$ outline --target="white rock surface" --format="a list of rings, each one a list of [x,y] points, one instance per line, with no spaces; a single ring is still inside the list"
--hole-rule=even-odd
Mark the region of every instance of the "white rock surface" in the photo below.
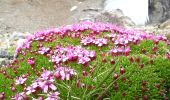
[[[115,9],[121,9],[125,15],[131,18],[136,24],[140,25],[140,24],[144,25],[148,18],[148,0],[106,0],[104,9],[109,11]]]

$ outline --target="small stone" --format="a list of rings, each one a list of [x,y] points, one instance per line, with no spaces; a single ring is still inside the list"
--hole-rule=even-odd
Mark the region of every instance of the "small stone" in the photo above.
[[[77,6],[73,6],[70,10],[71,11],[73,11],[77,9]]]
[[[8,54],[8,50],[0,48],[0,58],[6,58],[10,59],[13,58],[13,55],[9,53]]]
[[[8,58],[0,58],[0,67],[2,67],[4,65],[8,64],[9,62]]]

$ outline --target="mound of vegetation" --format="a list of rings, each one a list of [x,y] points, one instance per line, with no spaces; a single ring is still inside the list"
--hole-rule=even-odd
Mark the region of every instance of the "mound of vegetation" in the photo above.
[[[170,58],[169,45],[170,43],[165,36],[158,34],[148,33],[140,31],[124,29],[114,25],[108,24],[88,22],[81,22],[81,23],[69,26],[62,27],[34,33],[34,35],[27,36],[26,39],[19,44],[16,50],[16,59],[14,59],[12,63],[0,69],[0,99],[28,100],[32,99],[37,100],[56,100],[60,99],[67,100],[91,100],[96,99],[100,100],[103,99],[118,100],[125,99],[129,100],[134,99],[136,100],[141,99],[145,100],[152,99],[160,100],[164,99],[167,100],[170,96],[169,87],[170,89]]]

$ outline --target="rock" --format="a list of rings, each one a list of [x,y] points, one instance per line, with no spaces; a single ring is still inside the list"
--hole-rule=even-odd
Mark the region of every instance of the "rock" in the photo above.
[[[76,23],[81,21],[88,20],[94,21],[94,16],[99,13],[99,12],[103,10],[102,4],[103,6],[103,0],[96,0],[98,1],[92,0],[77,0],[80,2],[76,4],[77,8],[75,11],[73,11],[71,16],[69,17],[73,19],[72,22],[72,23]]]
[[[63,25],[71,24],[71,15],[70,8],[75,5],[76,5],[78,1],[76,0],[0,0],[0,23],[0,32],[4,34],[9,32],[10,33],[14,31],[18,31],[25,32],[27,31],[32,32],[43,29],[47,28],[52,27]]]
[[[5,50],[0,49],[0,58],[5,58],[12,59],[13,58],[13,54],[9,52],[8,51],[7,49]]]
[[[9,60],[6,58],[0,58],[0,67],[1,67],[9,63]]]
[[[81,10],[85,12],[92,11],[93,11],[97,12],[101,10],[101,8],[89,8]]]
[[[95,16],[95,21],[98,22],[106,22],[119,25],[122,26],[134,26],[135,24],[131,19],[123,14],[123,12],[119,9],[115,9],[117,10],[107,11],[105,10],[100,12],[99,14]]]
[[[25,38],[26,36],[32,34],[27,32],[23,33],[19,32],[14,32],[12,33],[0,34],[0,58],[5,58],[12,59],[14,55],[16,46],[17,45],[17,41],[18,41]]]
[[[160,23],[160,28],[163,29],[168,29],[169,28],[170,30],[170,19],[168,19],[168,20],[164,22],[161,24]]]
[[[156,23],[161,23],[165,21],[170,18],[170,0],[149,0],[149,23],[155,24]]]
[[[77,6],[73,6],[70,10],[71,11],[73,11],[77,9]]]
[[[168,20],[159,25],[159,28],[162,30],[166,30],[168,31],[164,32],[166,35],[169,41],[170,39],[170,19],[168,19]]]
[[[147,23],[148,17],[148,0],[105,0],[104,5],[104,10],[111,11],[115,9],[121,9],[123,11],[124,15],[129,17],[129,19],[130,17],[132,21],[136,23],[134,24],[141,25],[145,25],[146,21]]]

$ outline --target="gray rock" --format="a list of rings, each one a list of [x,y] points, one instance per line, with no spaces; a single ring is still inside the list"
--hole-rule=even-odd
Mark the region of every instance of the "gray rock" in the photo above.
[[[92,11],[97,12],[101,10],[101,8],[89,8],[81,10],[85,12]]]
[[[168,19],[168,20],[164,22],[161,24],[160,23],[160,28],[163,29],[170,29],[170,19]]]
[[[153,23],[153,24],[157,23],[161,23],[165,21],[170,18],[170,0],[149,0],[149,23]]]
[[[0,58],[0,66],[1,68],[4,64],[5,65],[9,63],[9,60],[6,58]]]
[[[116,9],[116,10],[109,11],[105,11],[105,10],[100,12],[99,14],[95,16],[95,21],[98,22],[106,22],[119,25],[122,26],[134,26],[135,24],[129,17],[125,16],[121,10],[120,9]]]
[[[0,50],[0,58],[5,58],[12,59],[13,57],[14,56],[10,54],[6,51],[8,50]]]
[[[0,58],[4,58],[13,59],[14,53],[15,53],[15,49],[17,45],[17,41],[18,41],[25,38],[25,36],[32,34],[27,32],[24,33],[18,32],[14,32],[12,33],[0,34]]]

